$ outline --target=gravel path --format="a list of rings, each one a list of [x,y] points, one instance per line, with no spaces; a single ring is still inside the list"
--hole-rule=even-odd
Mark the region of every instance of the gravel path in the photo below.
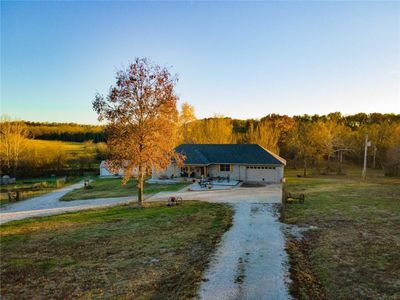
[[[282,230],[282,224],[278,221],[273,204],[263,203],[234,203],[235,213],[233,225],[229,231],[224,235],[220,246],[214,258],[204,276],[204,280],[200,288],[200,297],[207,300],[240,299],[291,299],[287,286],[288,274],[288,265],[287,256],[284,248],[285,240]]]
[[[57,190],[43,195],[22,201],[10,204],[0,209],[0,224],[15,220],[23,219],[25,218],[50,215],[93,208],[103,207],[130,202],[131,201],[136,201],[136,197],[122,197],[114,198],[92,199],[86,200],[64,201],[59,201],[60,198],[71,190],[82,187],[84,183],[80,183],[74,184]]]

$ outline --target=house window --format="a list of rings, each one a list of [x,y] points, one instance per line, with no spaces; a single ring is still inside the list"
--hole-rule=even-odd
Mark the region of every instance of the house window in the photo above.
[[[228,164],[221,164],[220,167],[220,171],[230,172],[230,165]]]

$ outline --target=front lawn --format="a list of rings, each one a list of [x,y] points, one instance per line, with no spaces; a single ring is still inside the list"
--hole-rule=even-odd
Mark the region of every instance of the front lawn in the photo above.
[[[305,226],[315,226],[306,235],[306,239],[301,242],[294,240],[289,241],[288,247],[292,268],[292,276],[294,280],[292,291],[300,299],[400,299],[400,291],[400,178],[384,178],[381,173],[370,172],[371,176],[364,182],[359,179],[359,174],[344,176],[324,176],[305,178],[287,177],[286,191],[306,194],[305,204],[286,204],[282,212],[282,217],[285,222]]]
[[[92,189],[83,189],[83,187],[72,191],[62,197],[61,200],[65,201],[76,200],[92,199],[97,198],[108,198],[117,197],[132,196],[137,195],[136,184],[136,180],[129,180],[126,185],[122,185],[121,179],[117,178],[98,178],[91,183]],[[165,184],[151,184],[145,183],[145,194],[152,194],[157,193],[163,191],[177,191],[188,185],[187,183]]]
[[[187,299],[195,297],[201,276],[210,256],[225,230],[229,228],[232,217],[232,210],[228,205],[199,202],[186,202],[180,206],[168,207],[160,203],[153,203],[149,209],[135,209],[130,206],[121,206],[11,222],[0,226],[1,248],[1,299],[53,299],[78,298],[91,299],[95,298],[120,299]]]

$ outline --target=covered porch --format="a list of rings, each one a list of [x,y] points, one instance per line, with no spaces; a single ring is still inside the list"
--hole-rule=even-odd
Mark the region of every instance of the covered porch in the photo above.
[[[180,176],[186,178],[195,178],[199,179],[201,178],[205,178],[209,177],[209,169],[207,165],[185,165],[185,166],[181,168]]]

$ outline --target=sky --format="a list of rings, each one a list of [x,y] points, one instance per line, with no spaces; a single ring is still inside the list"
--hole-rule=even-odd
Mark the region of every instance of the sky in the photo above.
[[[301,114],[322,114],[337,111],[347,114],[362,112],[400,113],[400,2],[199,2],[195,1],[185,2],[11,2],[1,1],[1,113],[13,118],[35,121],[97,123],[96,115],[91,105],[96,93],[106,94],[115,80],[115,73],[125,67],[137,57],[147,57],[157,64],[168,67],[180,77],[176,90],[181,102],[188,102],[195,107],[197,117],[202,118],[220,114],[236,118],[259,118],[271,113],[292,115]]]

